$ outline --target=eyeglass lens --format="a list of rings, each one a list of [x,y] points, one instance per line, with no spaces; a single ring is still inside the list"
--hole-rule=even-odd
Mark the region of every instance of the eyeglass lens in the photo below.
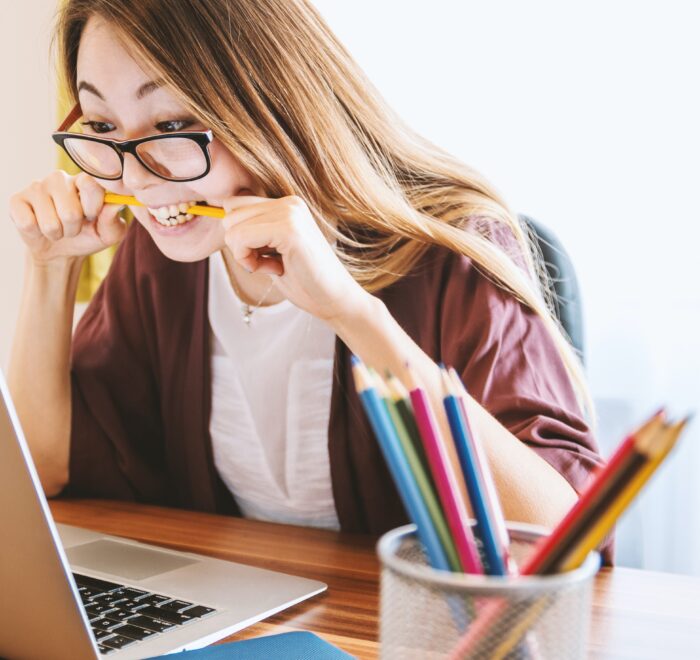
[[[186,179],[199,176],[205,172],[207,167],[206,158],[202,148],[192,139],[180,137],[173,137],[143,142],[137,146],[136,151],[141,161],[154,173],[171,180]],[[81,168],[97,177],[112,178],[118,177],[122,174],[119,154],[110,146],[89,140],[74,138],[67,138],[64,143],[66,150]]]

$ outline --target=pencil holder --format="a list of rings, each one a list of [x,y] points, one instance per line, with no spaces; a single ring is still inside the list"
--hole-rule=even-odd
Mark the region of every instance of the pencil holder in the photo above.
[[[593,579],[600,565],[599,553],[591,553],[581,567],[566,573],[548,576],[498,577],[450,573],[430,568],[416,536],[414,524],[389,531],[380,539],[377,548],[382,565],[381,582],[380,625],[381,659],[386,660],[487,658],[572,660],[585,657],[589,630]],[[512,556],[518,564],[527,556],[533,545],[546,532],[542,528],[524,524],[508,524]]]

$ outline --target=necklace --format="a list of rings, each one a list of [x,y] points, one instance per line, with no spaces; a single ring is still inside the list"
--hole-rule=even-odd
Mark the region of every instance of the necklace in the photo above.
[[[243,315],[243,320],[247,327],[250,327],[253,312],[261,306],[276,283],[273,278],[270,285],[263,295],[255,305],[251,305],[243,301],[243,297],[236,283],[232,271],[228,268],[228,264],[226,264],[227,271],[229,272],[229,278],[235,293],[241,304],[241,308]]]

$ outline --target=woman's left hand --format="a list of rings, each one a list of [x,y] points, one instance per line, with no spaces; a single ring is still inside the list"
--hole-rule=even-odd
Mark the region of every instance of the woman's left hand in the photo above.
[[[369,294],[355,281],[338,258],[318,226],[305,202],[295,195],[275,199],[252,196],[235,196],[224,201],[225,216],[223,223],[226,244],[231,251],[236,262],[247,271],[273,274],[278,277],[276,284],[280,292],[298,307],[328,322],[333,322],[352,312]],[[277,255],[265,256],[264,251],[273,248]]]

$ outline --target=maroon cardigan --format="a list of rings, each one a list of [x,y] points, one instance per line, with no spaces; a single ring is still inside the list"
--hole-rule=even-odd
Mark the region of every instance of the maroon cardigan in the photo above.
[[[219,478],[213,460],[209,426],[211,407],[210,334],[207,312],[208,262],[180,263],[165,258],[139,223],[134,221],[117,253],[110,271],[78,325],[72,345],[72,420],[69,495],[122,499],[207,511],[241,515],[231,495]],[[378,294],[396,320],[430,358],[456,367],[472,396],[513,433],[558,470],[578,492],[600,461],[591,431],[583,419],[557,349],[537,316],[485,278],[466,258],[442,248],[431,248],[412,273]],[[332,486],[339,523],[344,531],[379,534],[408,520],[354,388],[347,347],[337,339],[328,438]]]

